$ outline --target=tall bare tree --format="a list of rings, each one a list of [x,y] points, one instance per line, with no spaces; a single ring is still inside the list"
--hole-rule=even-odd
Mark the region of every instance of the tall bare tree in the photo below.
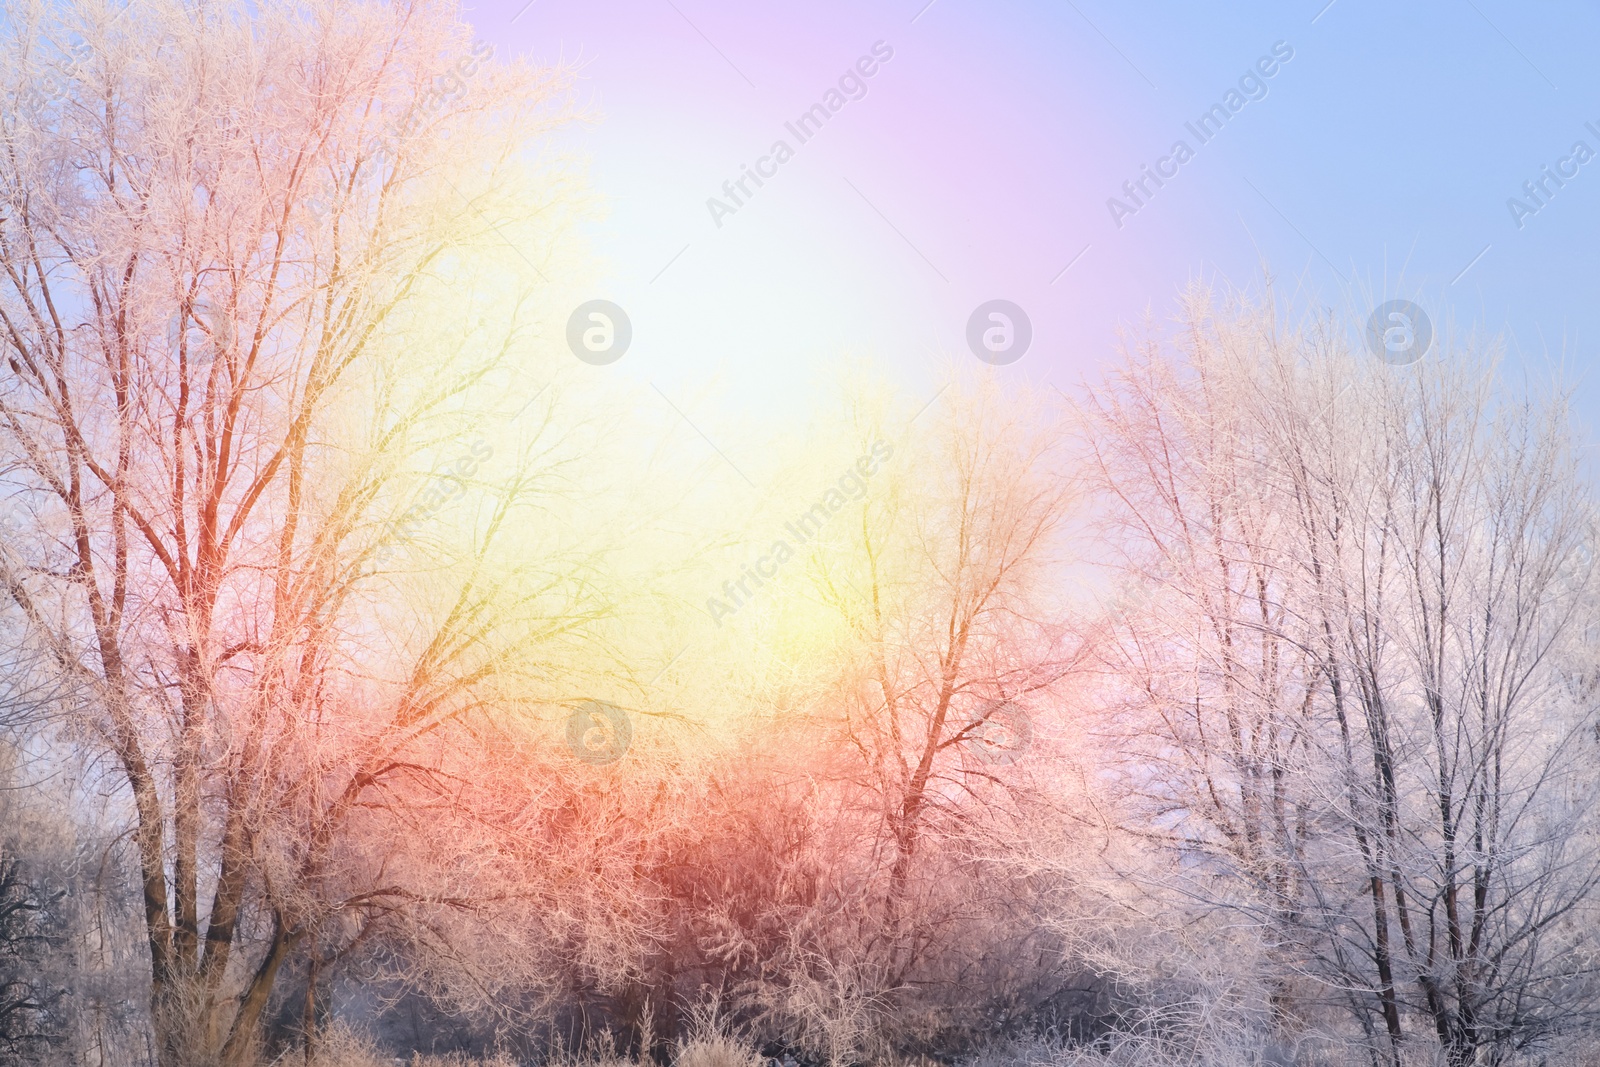
[[[838,874],[857,881],[851,937],[860,942],[850,984],[864,997],[882,997],[879,1010],[894,1008],[911,988],[938,984],[925,969],[932,958],[960,954],[979,925],[998,938],[1007,904],[997,898],[978,905],[982,892],[965,878],[1028,820],[1048,817],[1047,733],[1070,683],[1079,648],[1075,635],[1058,621],[1068,523],[1076,516],[1076,486],[1060,477],[1066,454],[1065,423],[1043,402],[1009,394],[993,381],[953,381],[935,404],[890,431],[861,404],[853,432],[872,485],[802,548],[815,598],[829,608],[841,635],[813,704],[833,752],[808,773],[837,782],[834,800],[859,843]],[[1026,896],[1029,890],[994,867],[986,876]],[[999,961],[981,949],[967,964],[969,974]]]
[[[1413,368],[1393,368],[1346,353],[1331,328],[1296,334],[1279,326],[1268,307],[1212,315],[1205,293],[1194,296],[1179,359],[1144,349],[1091,407],[1101,483],[1114,500],[1116,528],[1160,589],[1120,633],[1114,662],[1128,674],[1128,776],[1174,844],[1205,859],[1192,869],[1203,898],[1250,913],[1261,925],[1275,969],[1278,1024],[1303,1027],[1321,1004],[1343,1001],[1377,1053],[1398,1064],[1408,1042],[1434,1043],[1452,1064],[1498,1061],[1579,1020],[1588,999],[1586,916],[1592,914],[1600,865],[1590,826],[1594,700],[1580,652],[1590,588],[1592,506],[1577,473],[1560,399],[1536,402],[1503,394],[1489,360],[1460,345]]]
[[[57,677],[71,683],[74,715],[108,747],[125,786],[139,859],[160,1063],[244,1063],[285,960],[297,949],[322,956],[404,907],[448,903],[449,891],[386,859],[371,839],[402,830],[372,817],[434,804],[451,789],[442,737],[540,669],[539,651],[593,617],[564,563],[519,554],[506,543],[551,456],[548,400],[497,437],[504,465],[491,481],[474,427],[502,424],[525,381],[507,355],[523,345],[560,210],[559,187],[538,181],[524,156],[531,139],[565,114],[560,78],[490,59],[447,3],[50,4],[16,0],[0,11],[6,99],[0,176],[1,503],[18,531],[3,548],[0,583]]]

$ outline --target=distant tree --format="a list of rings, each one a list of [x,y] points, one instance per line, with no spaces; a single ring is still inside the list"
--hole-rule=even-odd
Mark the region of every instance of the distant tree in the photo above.
[[[12,834],[0,842],[0,1064],[43,1063],[71,1040],[69,988],[70,969],[61,965],[70,950],[67,920],[67,886],[37,862],[38,856],[23,856]]]
[[[1062,475],[1068,452],[1067,426],[1047,405],[1002,391],[995,383],[954,380],[933,406],[896,420],[861,398],[839,459],[845,474],[791,524],[800,574],[775,606],[768,639],[778,647],[804,641],[815,657],[800,674],[791,659],[778,687],[753,695],[751,748],[762,755],[764,803],[727,778],[729,858],[751,866],[728,872],[736,894],[714,913],[722,956],[743,961],[738,986],[780,1032],[833,1058],[892,1043],[944,1040],[1004,1027],[1055,999],[1075,976],[1072,963],[1033,918],[1046,889],[1019,860],[1075,801],[1054,791],[1064,778],[1051,738],[1079,661],[1079,640],[1061,620],[1068,524],[1078,514],[1076,486]]]
[[[1499,1063],[1593,1013],[1592,934],[1600,875],[1593,820],[1596,701],[1583,642],[1593,620],[1592,499],[1578,476],[1563,403],[1505,394],[1486,357],[1456,344],[1412,367],[1393,367],[1344,351],[1332,330],[1297,334],[1280,327],[1269,308],[1213,311],[1203,293],[1191,300],[1178,358],[1142,349],[1091,402],[1090,436],[1120,541],[1155,594],[1119,625],[1110,661],[1127,688],[1117,739],[1129,788],[1156,832],[1188,858],[1178,872],[1185,895],[1249,917],[1270,960],[1273,1015],[1290,1032],[1338,1004],[1361,1026],[1371,1049],[1398,1066],[1414,1042],[1436,1047],[1450,1064]]]

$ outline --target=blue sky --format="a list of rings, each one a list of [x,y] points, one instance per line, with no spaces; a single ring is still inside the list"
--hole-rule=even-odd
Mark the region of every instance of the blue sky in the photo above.
[[[1359,0],[1235,4],[893,0],[736,3],[708,0],[477,0],[468,17],[498,50],[581,64],[581,95],[597,120],[566,133],[561,146],[582,153],[608,212],[594,227],[594,296],[617,300],[634,318],[635,349],[615,367],[684,397],[709,421],[753,411],[787,414],[821,362],[875,360],[914,388],[948,359],[965,359],[965,320],[978,303],[999,297],[1019,303],[1034,322],[1033,348],[1004,372],[1069,387],[1111,358],[1119,327],[1171,316],[1177,291],[1195,278],[1258,289],[1264,264],[1300,308],[1335,307],[1357,322],[1382,300],[1402,296],[1424,307],[1440,333],[1471,330],[1505,337],[1511,370],[1578,382],[1580,422],[1600,422],[1600,387],[1589,373],[1599,336],[1600,184],[1600,70],[1592,56],[1600,15],[1595,5],[1469,0],[1399,5]],[[853,99],[733,215],[714,219],[707,205],[879,41],[894,51]],[[1186,129],[1278,45],[1294,53],[1204,146]],[[1106,201],[1184,138],[1195,154],[1119,228]],[[1567,158],[1578,140],[1598,153],[1519,226],[1506,202]]]

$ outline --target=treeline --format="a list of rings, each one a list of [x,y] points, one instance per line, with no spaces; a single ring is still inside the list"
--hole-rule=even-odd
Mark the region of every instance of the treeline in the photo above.
[[[1426,362],[1395,368],[1351,349],[1341,320],[1285,325],[1269,292],[1254,304],[1194,293],[1172,338],[1150,337],[1073,401],[974,366],[910,394],[852,380],[818,411],[802,448],[730,421],[713,427],[737,465],[656,391],[564,350],[566,316],[593,296],[573,224],[584,210],[577,176],[530,150],[573,110],[567,73],[496,60],[452,76],[472,41],[452,5],[146,4],[136,20],[90,5],[0,5],[6,153],[0,157],[0,620],[12,761],[0,847],[0,1055],[16,1061],[206,1067],[334,1056],[343,1025],[367,1026],[390,1048],[673,1059],[698,1040],[828,1064],[1027,1053],[1062,1063],[1497,1063],[1581,1047],[1595,1003],[1593,509],[1561,395],[1505,387],[1490,350],[1449,337]],[[828,516],[790,540],[785,525],[821,506]]]

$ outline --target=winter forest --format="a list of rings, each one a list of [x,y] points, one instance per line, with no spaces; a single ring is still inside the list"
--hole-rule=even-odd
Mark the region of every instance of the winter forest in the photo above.
[[[1427,359],[1374,359],[1353,324],[1264,282],[1167,293],[1083,381],[1033,382],[957,354],[931,390],[905,389],[861,359],[816,360],[827,401],[745,467],[721,457],[666,404],[646,406],[567,344],[568,313],[592,292],[580,224],[594,201],[580,165],[540,145],[576,121],[572,70],[487,54],[448,0],[0,0],[0,1064],[106,1067],[514,1067],[1141,1067],[1562,1065],[1600,1060],[1600,689],[1595,505],[1565,382],[1506,372],[1497,338],[1440,324]],[[439,92],[461,58],[471,57],[471,92]]]

